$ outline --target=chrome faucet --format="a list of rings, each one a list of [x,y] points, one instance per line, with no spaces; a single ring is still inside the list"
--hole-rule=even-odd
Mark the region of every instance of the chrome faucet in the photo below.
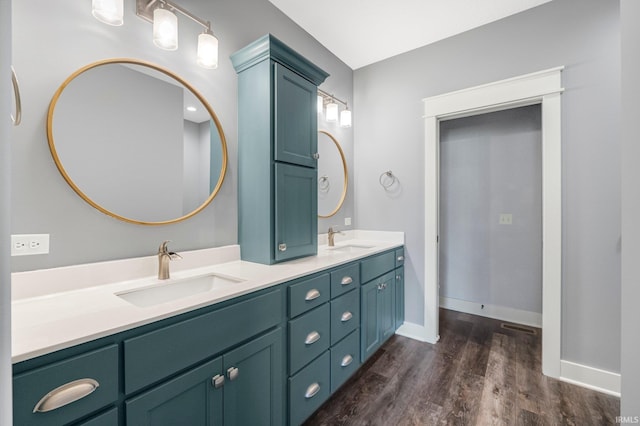
[[[171,260],[183,259],[178,253],[168,251],[167,245],[171,240],[166,240],[159,246],[158,253],[159,268],[158,273],[158,280],[165,280],[170,278],[170,273],[169,264]]]
[[[329,227],[328,232],[328,246],[330,247],[334,247],[335,245],[335,240],[334,242],[335,237],[335,234],[343,234],[342,232],[335,230],[334,231],[334,227]]]

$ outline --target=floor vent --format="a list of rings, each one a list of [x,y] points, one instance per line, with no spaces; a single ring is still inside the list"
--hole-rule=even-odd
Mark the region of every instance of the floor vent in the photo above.
[[[525,333],[533,335],[537,335],[536,329],[529,327],[521,325],[505,323],[501,323],[501,328]]]

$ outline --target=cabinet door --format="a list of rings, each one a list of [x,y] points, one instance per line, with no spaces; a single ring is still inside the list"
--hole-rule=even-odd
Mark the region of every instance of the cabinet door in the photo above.
[[[282,329],[278,328],[224,355],[223,360],[227,379],[224,388],[224,426],[265,425],[278,426],[283,424],[283,404],[285,397],[284,389],[283,352]]]
[[[395,332],[395,290],[394,283],[396,274],[392,271],[375,280],[361,287],[361,358],[363,362],[382,345],[381,344]]]
[[[380,290],[378,288],[379,281],[375,280],[361,287],[361,359],[363,363],[380,345],[380,331],[378,318],[379,308],[379,299],[378,294]]]
[[[404,299],[404,267],[396,268],[395,295],[395,329],[397,330],[404,322],[404,316],[405,312],[404,307],[405,306]]]
[[[304,256],[317,254],[317,173],[315,169],[276,163],[275,168],[275,204],[276,208],[275,215],[275,252],[274,257],[276,261],[281,261]]]
[[[378,307],[379,311],[378,315],[378,319],[380,323],[381,343],[385,341],[395,333],[395,273],[392,271],[381,278],[382,290],[378,292],[379,300]]]
[[[317,86],[280,64],[274,63],[275,85],[275,160],[308,167],[316,168],[317,160],[314,156],[317,152]]]
[[[205,364],[177,377],[125,402],[126,410],[126,424],[131,425],[141,426],[186,425],[195,426],[222,425],[222,415],[223,387],[216,388],[212,379],[222,374],[222,358],[217,358]]]

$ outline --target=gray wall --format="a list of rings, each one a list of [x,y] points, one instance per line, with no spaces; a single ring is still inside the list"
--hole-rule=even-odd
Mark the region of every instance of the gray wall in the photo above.
[[[233,244],[237,243],[237,77],[228,56],[263,35],[270,32],[332,75],[321,87],[352,104],[352,70],[266,0],[241,0],[218,2],[187,0],[179,2],[183,7],[212,22],[214,31],[220,42],[220,64],[218,70],[204,70],[195,64],[196,41],[201,29],[189,20],[180,18],[180,48],[172,53],[159,49],[152,44],[150,24],[135,16],[135,0],[125,0],[125,24],[119,28],[102,24],[91,16],[90,2],[74,2],[63,0],[14,1],[13,10],[13,61],[21,75],[25,111],[24,125],[16,130],[13,161],[12,233],[51,233],[51,253],[47,255],[12,257],[12,271],[20,271],[154,254],[161,240],[172,239],[171,249],[177,251]],[[214,202],[198,215],[182,223],[164,226],[144,227],[115,220],[93,209],[76,195],[57,172],[48,149],[45,128],[47,108],[52,96],[62,82],[75,70],[94,61],[113,57],[131,57],[152,62],[174,71],[198,89],[212,106],[221,122],[228,142],[229,164],[224,184]],[[353,130],[326,125],[321,121],[318,126],[332,131],[344,145],[353,170]],[[353,217],[353,195],[341,213]]]
[[[439,258],[440,296],[538,313],[542,312],[542,183],[541,110],[539,105],[525,107],[440,122],[440,253]],[[511,225],[499,224],[499,216],[504,213],[511,214],[513,221]]]
[[[638,331],[640,320],[640,310],[638,306],[640,299],[640,261],[640,223],[638,219],[640,215],[640,174],[640,144],[638,143],[640,108],[638,101],[640,93],[640,27],[637,20],[640,15],[640,3],[636,0],[621,0],[622,89],[622,231],[623,237],[622,268],[622,384],[621,415],[626,416],[640,416],[640,341]]]
[[[407,260],[405,264],[406,294],[406,320],[419,324],[423,323],[424,255],[424,130],[422,98],[558,66],[564,64],[562,105],[563,173],[563,282],[562,359],[616,372],[620,369],[620,296],[620,60],[619,3],[614,1],[586,0],[556,0],[536,8],[448,39],[354,71],[354,119],[356,123],[356,220],[358,228],[406,231]],[[378,175],[389,168],[396,173],[401,183],[400,194],[386,194],[378,183]]]
[[[10,268],[10,212],[11,146],[13,141],[9,116],[11,108],[12,91],[10,83],[11,47],[11,0],[0,0],[0,83],[0,136],[0,425],[12,425],[12,394],[11,343],[11,303]]]

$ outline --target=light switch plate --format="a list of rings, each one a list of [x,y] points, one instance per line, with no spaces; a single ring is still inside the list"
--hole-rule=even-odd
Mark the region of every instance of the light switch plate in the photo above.
[[[499,217],[499,224],[506,225],[511,225],[512,223],[512,214],[506,213],[501,213]]]

